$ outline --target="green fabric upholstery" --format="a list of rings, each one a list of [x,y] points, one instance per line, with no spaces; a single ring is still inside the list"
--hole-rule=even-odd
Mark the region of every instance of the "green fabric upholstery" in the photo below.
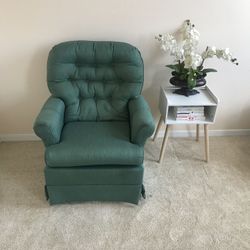
[[[46,147],[45,152],[45,190],[50,204],[98,200],[103,201],[123,201],[137,204],[144,191],[143,184],[143,171],[144,145],[147,138],[152,135],[154,128],[154,122],[148,106],[141,95],[144,74],[143,63],[140,53],[136,48],[126,43],[113,42],[73,41],[59,44],[53,47],[49,54],[47,69],[47,75],[48,87],[52,95],[44,105],[34,124],[34,131],[43,141]]]
[[[47,77],[49,90],[55,96],[63,100],[65,104],[65,122],[79,121],[128,120],[128,115],[127,104],[128,100],[140,94],[142,87],[144,74],[143,73],[143,63],[139,51],[134,47],[126,43],[112,42],[103,42],[78,41],[74,42],[68,42],[62,43],[54,47],[49,54],[48,65],[48,73]]]
[[[59,168],[45,167],[45,174],[46,184],[50,186],[57,185],[61,186],[80,185],[89,185],[93,184],[100,185],[133,185],[142,183],[143,175],[144,170],[142,165],[135,166],[125,165],[110,165],[102,166],[97,166],[73,167],[67,168],[63,167]]]
[[[73,203],[85,201],[112,201],[127,202],[135,204],[138,204],[141,194],[142,187],[140,183],[140,185],[87,185],[65,186],[46,186],[47,195],[49,196],[49,201],[51,205],[57,204],[68,203]]]
[[[153,117],[152,117],[150,109],[148,105],[144,99],[143,96],[137,96],[139,97],[133,99],[129,101],[130,125],[131,123],[131,141],[136,144],[140,145],[144,145],[148,137],[149,137],[153,134],[155,126],[154,123]]]
[[[46,149],[45,157],[46,165],[52,167],[88,166],[93,165],[110,165],[114,164],[123,165],[140,165],[143,161],[143,149],[144,148],[130,142],[130,130],[128,122],[120,122],[115,121],[111,122],[72,122],[65,125],[62,132],[61,141],[59,144],[49,146]]]
[[[135,166],[113,165],[111,166],[91,166],[64,168],[66,167],[57,168],[45,167],[46,190],[49,197],[50,204],[56,204],[72,202],[87,201],[97,200],[102,201],[123,201],[137,204],[141,194],[143,175],[143,165]]]
[[[62,128],[64,124],[64,112],[65,106],[63,101],[57,98],[50,97],[46,102],[44,105],[35,122],[33,128],[35,132],[43,141],[46,146],[47,146],[58,143],[60,139]]]

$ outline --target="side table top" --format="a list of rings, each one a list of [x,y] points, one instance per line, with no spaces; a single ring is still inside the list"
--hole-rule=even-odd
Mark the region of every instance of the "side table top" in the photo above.
[[[215,106],[218,104],[218,100],[216,97],[206,85],[205,87],[197,89],[200,93],[192,96],[187,97],[183,95],[174,94],[173,91],[177,88],[170,87],[166,88],[162,88],[162,90],[167,100],[169,106],[202,106],[200,105],[207,106]]]

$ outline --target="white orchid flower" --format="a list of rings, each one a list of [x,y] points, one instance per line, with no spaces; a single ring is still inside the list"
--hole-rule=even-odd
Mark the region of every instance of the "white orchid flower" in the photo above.
[[[178,48],[178,49],[175,54],[177,61],[181,61],[184,60],[184,50],[182,48]]]
[[[216,55],[217,51],[216,47],[214,46],[210,47],[206,47],[208,48],[202,53],[202,57],[203,59],[210,58],[211,58]]]
[[[185,68],[189,68],[196,69],[199,65],[200,67],[200,65],[202,61],[202,57],[197,53],[192,52],[191,54],[187,55],[186,56],[184,61],[185,67]]]
[[[183,38],[183,41],[184,39],[185,43],[192,44],[193,47],[198,45],[200,36],[200,33],[196,30],[195,26],[191,24],[189,20],[187,20],[184,24],[181,30]]]
[[[161,50],[162,50],[166,52],[167,50],[166,46],[163,44],[161,46]]]
[[[185,58],[184,62],[185,68],[190,68],[192,65],[192,59],[191,55],[187,55]]]
[[[196,53],[195,55],[194,53],[193,59],[192,68],[195,69],[199,66],[201,65],[202,59],[201,55]]]
[[[183,48],[185,52],[185,54],[189,54],[197,50],[197,45],[194,43],[189,41],[185,41],[183,45]]]
[[[172,35],[168,33],[165,34],[157,36],[156,39],[161,42],[161,49],[166,52],[168,51],[172,51],[175,46],[177,46],[177,42],[173,35]]]
[[[200,36],[199,32],[194,28],[190,28],[192,29],[186,31],[184,35],[186,41],[187,40],[192,41],[194,43],[198,43]]]
[[[171,56],[173,56],[178,63],[183,63],[184,61],[185,68],[191,69],[197,69],[197,67],[202,66],[204,62],[207,58],[211,58],[215,56],[231,62],[238,65],[237,59],[233,57],[229,49],[228,48],[224,49],[217,49],[215,46],[209,47],[201,54],[197,53],[198,49],[200,34],[193,24],[188,20],[184,22],[182,27],[177,34],[181,34],[182,40],[178,43],[175,35],[167,33],[162,35],[157,36],[156,38],[161,44],[161,49],[165,52],[169,52]]]
[[[170,55],[174,56],[176,61],[183,61],[184,59],[184,50],[180,47],[176,45],[176,46],[173,47],[170,53]]]
[[[230,48],[225,48],[227,49],[220,49],[216,50],[216,54],[217,58],[221,59],[219,58],[221,58],[227,61],[231,61],[233,58],[233,57],[229,49]]]

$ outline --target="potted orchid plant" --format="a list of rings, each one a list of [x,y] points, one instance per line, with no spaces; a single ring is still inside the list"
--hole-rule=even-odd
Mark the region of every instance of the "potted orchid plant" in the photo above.
[[[186,20],[181,28],[177,33],[173,34],[165,33],[167,34],[161,34],[155,37],[160,43],[162,51],[169,52],[174,58],[175,64],[165,65],[172,70],[172,78],[170,79],[170,83],[178,87],[182,88],[175,90],[175,93],[187,96],[196,94],[200,93],[193,88],[202,86],[206,84],[206,79],[207,73],[214,72],[218,72],[214,69],[210,68],[204,68],[204,62],[209,58],[215,57],[226,60],[238,65],[237,59],[232,56],[232,54],[228,48],[224,49],[217,49],[215,46],[211,47],[207,46],[205,50],[201,53],[198,52],[198,47],[200,35],[195,27],[196,26],[189,21],[191,20]]]

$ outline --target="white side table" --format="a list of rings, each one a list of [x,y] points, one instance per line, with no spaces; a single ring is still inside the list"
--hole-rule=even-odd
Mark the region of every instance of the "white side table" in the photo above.
[[[168,135],[169,128],[171,125],[186,124],[196,124],[196,140],[199,141],[199,126],[200,124],[204,125],[205,147],[205,159],[207,163],[209,159],[209,144],[208,125],[214,123],[215,119],[216,111],[218,103],[218,99],[216,97],[207,86],[199,89],[200,94],[195,95],[187,97],[182,95],[174,94],[173,91],[177,88],[161,88],[160,95],[159,103],[159,107],[161,115],[156,130],[153,140],[156,139],[162,123],[163,121],[166,126],[164,137],[160,153],[159,162],[160,163],[162,162],[166,146]],[[194,120],[190,121],[182,120],[176,120],[174,113],[174,109],[179,106],[204,106],[205,120]]]

